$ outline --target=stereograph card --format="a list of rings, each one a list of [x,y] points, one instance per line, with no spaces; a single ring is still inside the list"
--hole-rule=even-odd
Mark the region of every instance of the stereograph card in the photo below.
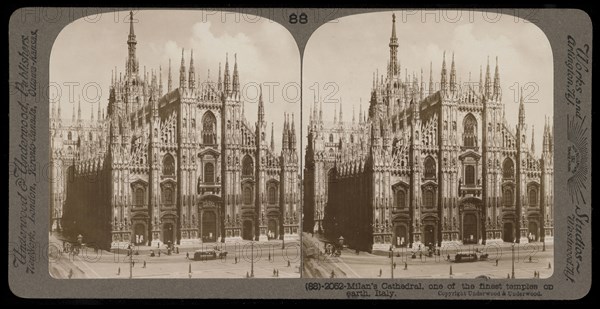
[[[565,9],[380,9],[227,8],[203,9],[50,8],[30,7],[14,11],[9,22],[9,286],[15,295],[26,298],[256,298],[301,299],[498,299],[517,300],[579,299],[591,288],[591,118],[592,23],[584,11]]]

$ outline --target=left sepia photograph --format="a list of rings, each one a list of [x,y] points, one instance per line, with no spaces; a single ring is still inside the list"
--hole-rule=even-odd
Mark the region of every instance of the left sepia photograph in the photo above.
[[[191,10],[143,10],[114,12],[76,20],[64,28],[54,43],[50,58],[50,158],[53,183],[50,187],[50,243],[61,249],[58,257],[49,262],[51,277],[64,279],[95,278],[300,278],[301,190],[299,152],[300,144],[300,54],[292,35],[280,24],[258,16],[228,12]]]

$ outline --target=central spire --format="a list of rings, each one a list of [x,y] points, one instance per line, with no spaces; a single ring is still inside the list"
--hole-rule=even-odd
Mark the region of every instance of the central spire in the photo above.
[[[398,49],[398,40],[396,34],[396,18],[395,14],[392,14],[392,22],[393,20],[392,29],[392,33],[390,39],[389,48],[390,46],[390,74],[393,76],[397,75],[399,70],[398,69],[397,51]]]
[[[130,11],[130,30],[127,41],[128,47],[128,57],[126,70],[127,70],[128,75],[133,75],[137,74],[138,68],[136,57],[136,43],[137,45],[136,37],[134,32],[133,19],[133,13],[134,12]]]

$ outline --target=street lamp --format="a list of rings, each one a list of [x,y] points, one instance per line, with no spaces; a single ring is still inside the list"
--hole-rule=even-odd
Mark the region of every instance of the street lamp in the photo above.
[[[514,252],[516,241],[516,239],[515,239],[512,244],[511,248],[512,248],[512,279],[516,278],[515,277],[515,270],[514,272],[515,260]]]
[[[132,279],[132,275],[133,259],[132,261],[133,253],[133,249],[130,244],[129,249],[129,251],[128,249],[130,259],[129,264],[130,268],[129,266],[130,273],[129,271],[129,279]]]
[[[390,266],[391,264],[391,278],[394,279],[394,258],[393,245],[390,245],[390,250],[391,262]]]
[[[251,272],[250,277],[253,278],[254,276],[254,263],[253,259],[254,261],[253,248],[253,240],[251,240]]]
[[[282,239],[282,250],[286,249],[285,248],[285,227],[283,228]]]

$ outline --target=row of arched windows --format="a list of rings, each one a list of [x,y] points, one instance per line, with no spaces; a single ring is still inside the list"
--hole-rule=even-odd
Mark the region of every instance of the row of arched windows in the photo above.
[[[513,207],[515,204],[515,197],[514,192],[512,187],[506,187],[503,191],[503,196],[502,200],[505,207]],[[528,196],[527,194],[528,201],[528,205],[531,206],[538,206],[538,191],[535,187],[530,187],[528,191]]]
[[[431,188],[424,188],[422,194],[422,204],[424,208],[435,208],[435,189]],[[396,192],[396,200],[395,207],[398,209],[404,209],[408,207],[409,203],[407,199],[408,195],[405,189],[398,189]],[[502,202],[505,207],[513,207],[515,203],[514,198],[514,192],[512,187],[508,187],[503,190]],[[535,188],[530,188],[528,192],[528,206],[538,206],[538,190]]]
[[[427,209],[435,208],[435,199],[436,189],[429,187],[425,187],[422,192],[422,206]],[[409,203],[408,199],[408,195],[407,191],[403,188],[396,190],[396,196],[395,207],[398,209],[406,209],[410,203]]]

